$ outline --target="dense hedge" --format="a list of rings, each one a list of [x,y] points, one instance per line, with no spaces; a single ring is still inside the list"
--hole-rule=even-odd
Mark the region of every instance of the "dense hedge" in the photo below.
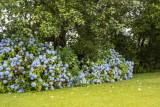
[[[87,84],[98,84],[106,82],[122,81],[122,79],[128,79],[132,78],[133,74],[133,67],[134,63],[127,61],[113,49],[99,53],[99,60],[95,62],[89,59],[85,60],[78,61],[77,56],[67,47],[54,50],[50,48],[48,43],[39,43],[39,41],[33,38],[23,39],[23,36],[17,36],[15,35],[10,38],[4,39],[0,42],[0,93],[11,92],[15,92],[20,93],[35,90],[39,91],[44,90],[53,90],[56,88],[72,87]]]

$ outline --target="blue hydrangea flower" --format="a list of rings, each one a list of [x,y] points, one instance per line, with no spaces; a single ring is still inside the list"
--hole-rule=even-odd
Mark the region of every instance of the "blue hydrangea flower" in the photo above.
[[[36,87],[36,83],[34,82],[32,82],[31,85],[32,87]]]
[[[3,80],[3,84],[7,84],[7,80]]]
[[[52,85],[51,88],[52,92],[54,89],[54,87]]]
[[[55,76],[55,73],[52,73],[51,76]]]
[[[50,85],[53,85],[53,82],[50,82]]]
[[[112,78],[111,83],[115,82],[114,78],[113,80]]]
[[[4,68],[7,68],[8,65],[5,63],[3,65]]]
[[[68,68],[70,66],[67,64],[65,64],[65,67]]]
[[[53,71],[54,70],[49,70],[49,73],[52,73]]]
[[[4,70],[3,69],[2,65],[1,67],[0,65],[0,71]]]
[[[9,75],[9,73],[11,72],[7,71],[6,70],[5,75]]]
[[[122,82],[122,79],[120,79],[120,82]]]
[[[34,80],[34,77],[30,77],[31,80]]]
[[[43,82],[43,81],[40,77],[38,80],[39,82]]]
[[[13,89],[14,89],[14,85],[11,85],[10,88]]]
[[[8,77],[11,78],[12,76],[12,74],[9,74]]]
[[[4,76],[4,72],[0,72],[0,76]]]
[[[23,60],[26,62],[27,62],[27,59]]]
[[[20,80],[24,83],[25,83],[25,80]]]

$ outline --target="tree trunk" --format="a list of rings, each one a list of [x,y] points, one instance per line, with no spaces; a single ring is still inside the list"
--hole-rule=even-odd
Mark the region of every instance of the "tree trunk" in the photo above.
[[[139,51],[140,42],[141,38],[139,36],[138,41],[137,47]]]
[[[54,45],[55,50],[56,49],[58,45],[59,46],[65,47],[66,45],[66,36],[67,30],[66,32],[65,28],[67,24],[64,20],[62,27],[61,25],[61,32],[59,36],[55,38]]]
[[[142,39],[141,47],[143,47],[144,46],[145,38]]]

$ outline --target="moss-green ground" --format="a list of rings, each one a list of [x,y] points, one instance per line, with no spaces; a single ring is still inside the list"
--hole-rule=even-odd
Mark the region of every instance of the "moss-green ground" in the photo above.
[[[121,82],[109,83],[103,84],[89,85],[85,87],[78,87],[70,88],[58,89],[54,91],[33,92],[30,92],[18,94],[0,94],[0,107],[55,107],[53,106],[60,107],[120,107],[160,107],[160,73],[156,72],[158,73],[135,74],[133,79]]]

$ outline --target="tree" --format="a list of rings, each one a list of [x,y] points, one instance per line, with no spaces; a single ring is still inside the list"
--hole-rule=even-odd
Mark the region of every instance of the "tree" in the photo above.
[[[133,8],[136,8],[137,5],[134,0],[119,0],[121,1],[113,0],[55,0],[33,0],[35,1],[27,0],[2,0],[1,4],[5,12],[2,12],[1,26],[5,26],[6,30],[3,30],[3,33],[8,36],[12,34],[24,34],[28,39],[31,35],[43,41],[52,41],[55,48],[58,46],[62,46],[62,47],[66,46],[66,41],[68,40],[72,41],[68,43],[75,51],[80,57],[92,57],[90,58],[96,57],[98,51],[100,51],[105,48],[106,49],[113,48],[113,44],[111,42],[112,36],[115,36],[121,32],[127,26],[128,22],[131,17]],[[75,35],[71,36],[68,32],[75,32],[79,35],[76,38]],[[6,18],[10,22],[6,23]],[[4,16],[7,15],[7,17]]]
[[[151,72],[152,71],[154,71],[159,66],[160,62],[160,56],[159,58],[160,50],[160,17],[159,19],[160,11],[160,1],[158,0],[157,1],[153,0],[145,1],[141,0],[142,4],[141,8],[139,8],[139,13],[134,15],[136,16],[135,19],[131,25],[133,34],[134,34],[135,38],[137,38],[137,59],[141,60],[140,61],[140,66],[143,66],[144,69]]]

